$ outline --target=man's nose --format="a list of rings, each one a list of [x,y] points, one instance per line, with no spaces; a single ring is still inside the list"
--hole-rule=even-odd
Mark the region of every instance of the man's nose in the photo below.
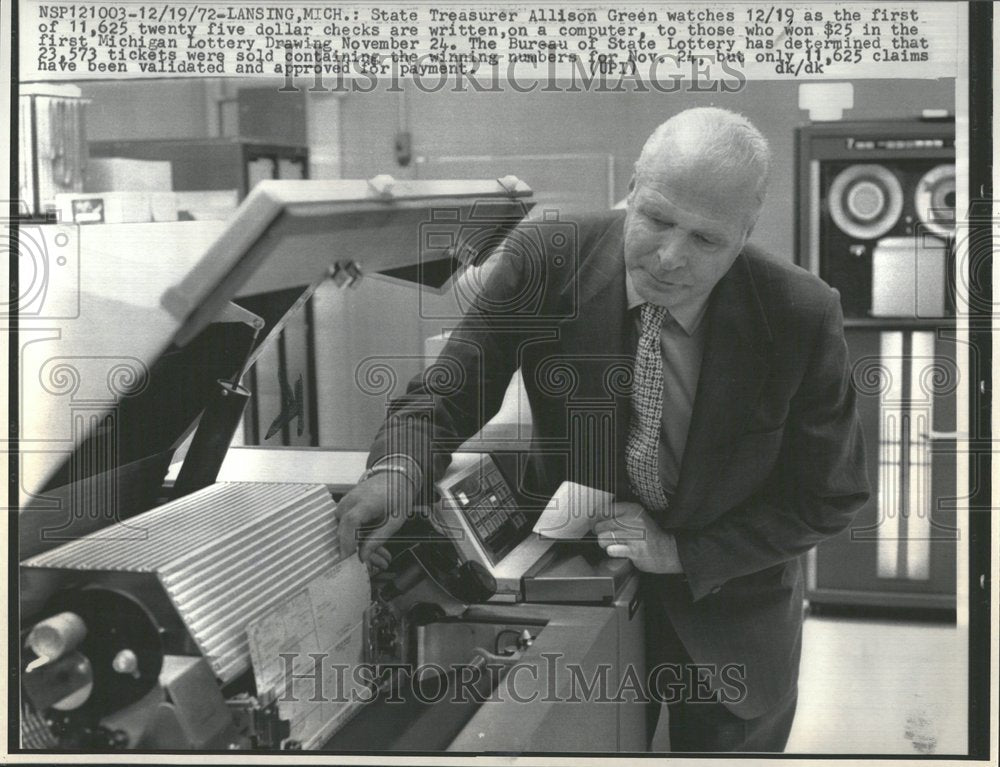
[[[685,246],[685,237],[683,233],[679,232],[672,232],[668,234],[658,250],[659,267],[666,272],[682,267],[686,265]]]

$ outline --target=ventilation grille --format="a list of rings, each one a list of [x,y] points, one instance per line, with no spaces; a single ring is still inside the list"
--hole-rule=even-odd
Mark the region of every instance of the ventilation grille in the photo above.
[[[155,573],[216,675],[227,683],[248,668],[250,661],[245,628],[248,623],[301,588],[339,560],[333,502],[326,488],[320,485],[224,482],[213,485],[127,521],[128,536],[116,524],[25,561],[23,567],[143,573]]]

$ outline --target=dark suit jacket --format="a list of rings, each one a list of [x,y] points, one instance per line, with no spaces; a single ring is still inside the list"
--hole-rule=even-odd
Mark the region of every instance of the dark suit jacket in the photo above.
[[[644,575],[646,592],[668,616],[695,663],[742,666],[746,693],[729,707],[744,719],[760,715],[792,690],[797,678],[802,616],[802,577],[797,557],[825,538],[845,528],[868,496],[863,438],[855,410],[838,294],[810,273],[746,247],[709,298],[704,356],[687,443],[671,511],[656,521],[675,535],[685,577]],[[447,468],[449,454],[497,412],[512,374],[520,367],[531,406],[534,435],[533,459],[521,488],[545,500],[564,478],[615,491],[619,499],[633,500],[623,462],[636,334],[626,304],[622,211],[570,221],[526,222],[508,240],[477,301],[450,338],[436,366],[411,383],[407,395],[397,401],[371,452],[370,462],[397,451],[410,455],[424,467],[428,485]]]

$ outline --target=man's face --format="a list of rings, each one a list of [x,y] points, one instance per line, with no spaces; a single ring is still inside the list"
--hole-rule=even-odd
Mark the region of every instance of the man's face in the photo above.
[[[726,183],[726,179],[717,178],[711,167],[690,166],[681,169],[662,163],[654,163],[634,178],[625,225],[625,262],[636,290],[646,301],[671,308],[708,295],[729,269],[745,243],[757,211],[758,205],[748,183]]]

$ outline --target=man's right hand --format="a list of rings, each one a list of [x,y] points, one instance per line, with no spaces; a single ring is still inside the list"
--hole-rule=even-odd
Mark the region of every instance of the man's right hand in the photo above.
[[[366,563],[374,557],[379,565],[386,555],[383,545],[403,524],[412,514],[414,502],[414,489],[412,483],[399,472],[385,471],[373,475],[357,485],[340,500],[334,513],[338,523],[338,533],[341,556],[346,558],[358,550],[361,561]],[[367,533],[358,546],[362,531]]]

